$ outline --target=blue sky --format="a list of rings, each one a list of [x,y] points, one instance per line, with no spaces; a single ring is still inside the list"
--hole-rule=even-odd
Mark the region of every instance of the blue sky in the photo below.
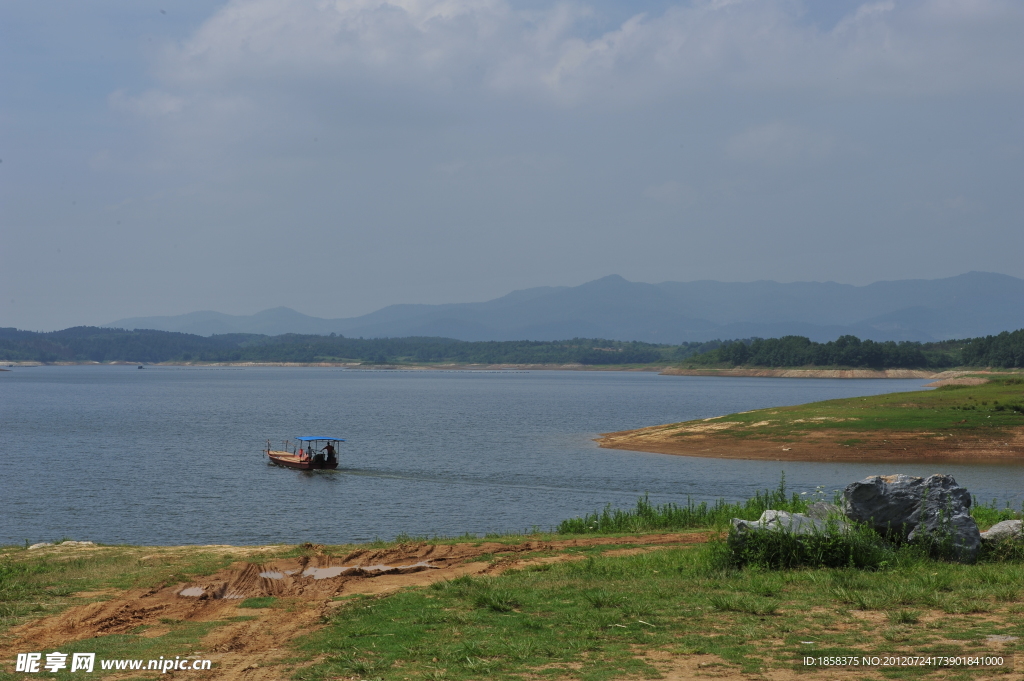
[[[43,329],[205,309],[244,314],[283,304],[324,318],[356,315],[396,302],[457,302],[488,299],[522,287],[576,284],[615,272],[631,280],[829,280],[861,284],[882,279],[933,278],[980,269],[1024,277],[1022,162],[1024,158],[1024,4],[997,0],[925,0],[881,2],[746,0],[548,2],[544,0],[378,0],[197,2],[185,0],[36,3],[0,0],[0,326]]]

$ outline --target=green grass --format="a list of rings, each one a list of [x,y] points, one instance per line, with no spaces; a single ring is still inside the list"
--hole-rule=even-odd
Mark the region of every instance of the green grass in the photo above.
[[[984,531],[997,523],[1005,520],[1018,519],[1022,518],[1022,511],[1015,510],[1010,507],[1008,502],[1000,508],[998,500],[994,499],[987,503],[980,503],[974,498],[971,509],[972,516],[978,524],[980,529]]]
[[[421,679],[507,679],[572,678],[596,681],[623,677],[656,678],[660,672],[648,654],[656,650],[673,658],[705,653],[720,657],[724,669],[756,675],[774,668],[791,668],[801,655],[921,653],[954,654],[994,650],[984,640],[990,633],[1024,637],[1019,605],[1004,599],[1009,588],[1024,581],[1024,566],[1018,563],[959,565],[912,556],[874,571],[839,568],[773,570],[729,568],[728,546],[721,542],[692,548],[672,548],[626,557],[591,556],[584,560],[508,572],[498,577],[464,577],[422,589],[410,589],[385,598],[367,598],[350,601],[329,619],[326,626],[300,643],[300,651],[315,662],[293,678],[313,680],[338,678]],[[937,670],[919,669],[886,672],[890,678],[931,676]],[[970,679],[998,674],[991,670],[972,670]]]
[[[27,619],[55,613],[69,606],[90,600],[76,597],[76,593],[110,589],[126,589],[186,581],[194,576],[210,574],[237,560],[237,556],[225,555],[212,551],[197,550],[184,552],[135,547],[106,547],[57,553],[47,550],[30,552],[22,548],[7,547],[0,555],[0,632]]]
[[[771,561],[737,560],[733,546],[723,540],[687,548],[653,546],[649,552],[625,556],[602,555],[619,544],[610,534],[602,545],[576,548],[574,561],[536,565],[493,577],[463,577],[385,596],[356,596],[339,600],[320,628],[293,642],[293,655],[281,663],[280,678],[316,679],[513,679],[572,678],[597,681],[627,677],[656,679],[661,664],[683,663],[692,655],[713,655],[719,671],[759,674],[775,668],[789,668],[812,649],[814,655],[911,653],[960,654],[993,650],[984,640],[990,633],[1024,637],[1022,594],[1024,563],[1021,556],[987,556],[1003,562],[962,565],[931,560],[921,552],[898,551],[866,570],[847,567],[780,567]],[[170,552],[158,559],[140,560],[149,549],[110,547],[83,554],[37,556],[18,549],[1,558],[5,603],[45,603],[47,615],[61,603],[81,602],[70,595],[82,588],[125,587],[173,581],[186,574],[206,574],[240,557],[197,550]],[[100,658],[151,658],[200,653],[201,638],[222,623],[252,619],[240,609],[220,622],[160,621],[161,633],[139,631],[61,645],[61,652],[97,652]],[[890,678],[929,676],[937,671],[917,669],[885,673]],[[239,607],[273,607],[273,598],[252,598]],[[299,554],[313,549],[282,547],[276,555]],[[316,547],[336,555],[352,547]],[[970,678],[997,674],[992,670],[972,670]],[[1,680],[19,678],[0,671]]]
[[[633,509],[616,509],[609,505],[600,511],[562,521],[556,528],[557,535],[591,534],[607,535],[707,528],[721,531],[728,528],[731,518],[757,520],[765,510],[770,509],[799,513],[804,513],[812,502],[827,500],[822,487],[810,494],[787,493],[784,474],[775,490],[763,490],[744,502],[728,502],[722,498],[712,503],[702,502],[695,504],[688,499],[687,504],[652,504],[647,495],[640,497]],[[1000,507],[997,500],[982,504],[975,499],[970,511],[982,531],[1003,520],[1020,519],[1024,514],[1006,505]],[[841,500],[838,492],[828,501],[839,504]]]
[[[767,508],[795,512],[804,512],[810,503],[819,499],[820,495],[810,498],[795,493],[787,494],[784,474],[775,490],[765,490],[744,502],[732,503],[720,499],[711,504],[704,502],[694,504],[688,499],[686,506],[670,503],[659,505],[651,504],[647,496],[639,498],[634,509],[613,509],[610,505],[601,511],[562,521],[555,530],[559,534],[588,534],[631,533],[699,528],[725,529],[733,517],[756,521]]]
[[[715,424],[717,436],[741,439],[756,438],[783,440],[820,431],[841,431],[845,435],[837,444],[855,446],[862,440],[855,435],[877,431],[892,431],[937,438],[971,436],[998,437],[1015,428],[1024,427],[1024,379],[1013,377],[995,377],[985,384],[976,386],[945,386],[931,390],[832,400],[789,407],[779,407],[729,415],[706,421],[692,421],[666,425],[663,429],[680,431],[674,435],[683,438],[697,434],[687,428]]]
[[[273,597],[251,597],[243,600],[237,607],[242,608],[249,608],[256,609],[272,607],[277,602],[277,598]]]
[[[69,661],[73,653],[80,652],[95,653],[97,662],[93,674],[73,673],[66,669],[56,673],[44,672],[38,675],[42,678],[68,680],[87,678],[102,678],[99,660],[120,659],[144,659],[143,667],[150,659],[182,657],[196,654],[199,650],[200,640],[215,628],[227,622],[174,622],[169,627],[170,631],[159,636],[149,638],[136,635],[142,631],[130,634],[102,636],[61,644],[58,651],[68,654]],[[22,681],[27,677],[23,674],[7,673],[5,669],[0,669],[0,681]],[[154,678],[161,675],[155,672],[149,672],[146,678]],[[48,648],[47,653],[56,649]]]
[[[826,567],[877,570],[916,559],[923,550],[918,546],[894,546],[866,527],[856,526],[842,531],[836,526],[830,526],[826,530],[798,536],[787,531],[755,532],[743,535],[733,532],[728,536],[729,564],[734,567],[753,567],[767,569],[786,569],[800,567]]]

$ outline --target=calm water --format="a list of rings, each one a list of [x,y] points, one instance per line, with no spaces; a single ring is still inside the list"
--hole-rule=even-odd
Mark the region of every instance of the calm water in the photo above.
[[[830,398],[919,389],[925,381],[704,378],[616,372],[416,372],[352,371],[317,368],[151,368],[85,366],[24,368],[0,374],[0,544],[68,538],[144,544],[315,542],[336,543],[411,535],[479,533],[551,527],[560,520],[611,504],[629,506],[645,491],[657,502],[749,497],[757,489],[776,486],[784,469],[789,487],[802,492],[824,484],[831,490],[873,473],[936,473],[937,465],[901,466],[898,472],[885,465],[717,460],[597,449],[591,439],[602,432]],[[300,472],[268,466],[259,452],[265,441],[323,432],[345,436],[339,471]],[[979,497],[1022,502],[1022,466],[940,466]]]

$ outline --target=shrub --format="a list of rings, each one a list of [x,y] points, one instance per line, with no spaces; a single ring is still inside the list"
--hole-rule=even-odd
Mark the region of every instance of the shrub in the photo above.
[[[786,530],[755,531],[742,534],[731,532],[727,541],[731,556],[731,564],[735,567],[755,566],[772,569],[786,569],[798,567],[848,567],[864,569],[878,569],[893,565],[898,561],[900,551],[869,528],[857,526],[844,530],[831,525],[828,529],[799,535]]]

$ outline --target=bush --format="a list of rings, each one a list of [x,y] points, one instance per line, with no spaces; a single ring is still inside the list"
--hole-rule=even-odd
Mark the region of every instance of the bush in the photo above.
[[[1007,539],[1000,542],[983,542],[979,556],[978,562],[1024,562],[1024,542],[1012,539]]]
[[[798,567],[813,567],[879,569],[894,565],[900,558],[901,552],[911,551],[911,547],[897,548],[867,527],[855,526],[844,530],[831,525],[828,529],[799,535],[786,530],[769,530],[744,533],[731,532],[727,541],[732,567],[754,566],[771,569],[788,569]]]

